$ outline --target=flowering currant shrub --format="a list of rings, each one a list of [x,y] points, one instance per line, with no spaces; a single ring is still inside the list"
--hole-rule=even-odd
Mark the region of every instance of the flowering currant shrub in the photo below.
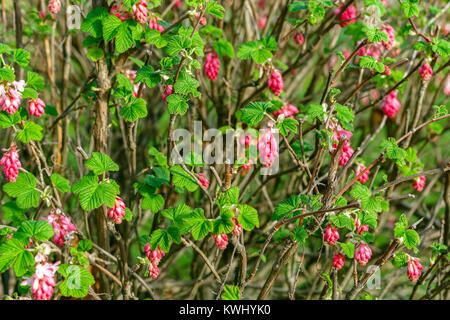
[[[197,0],[175,1],[147,0],[34,0],[24,1],[2,1],[2,38],[0,44],[0,298],[5,299],[225,299],[449,299],[450,154],[449,105],[450,86],[449,1],[389,0],[288,1],[276,0]]]

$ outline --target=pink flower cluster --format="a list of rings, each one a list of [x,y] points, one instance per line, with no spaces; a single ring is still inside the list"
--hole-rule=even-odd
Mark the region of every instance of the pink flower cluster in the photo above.
[[[387,117],[392,118],[393,118],[400,108],[402,106],[397,98],[397,94],[396,91],[393,91],[388,94],[381,107],[383,112]]]
[[[448,76],[447,77],[445,81],[444,88],[443,90],[445,95],[450,95],[450,75]]]
[[[305,39],[304,38],[303,34],[301,33],[295,33],[293,37],[295,42],[296,42],[297,45],[301,45],[303,44]]]
[[[331,140],[338,141],[342,135],[345,135],[347,139],[344,144],[341,155],[339,161],[339,165],[342,167],[346,166],[345,165],[351,157],[353,155],[354,151],[350,144],[349,140],[352,135],[352,133],[343,129],[338,125],[337,124],[333,131],[334,131],[334,134]],[[332,151],[335,152],[338,146],[338,143],[334,142],[332,146]]]
[[[232,220],[234,224],[234,228],[232,232],[235,236],[239,236],[242,233],[243,229],[242,225],[239,224],[238,219],[234,217]]]
[[[281,74],[278,70],[274,69],[271,74],[271,76],[268,81],[268,85],[270,90],[272,91],[275,96],[279,96],[281,93],[284,87],[284,84],[283,79]]]
[[[295,115],[300,112],[299,111],[298,108],[290,104],[287,104],[280,109],[273,112],[274,117],[277,117],[282,114],[286,117],[284,118],[290,118],[294,119]]]
[[[433,74],[433,71],[431,67],[428,63],[429,62],[425,62],[419,70],[419,74],[420,74],[423,81],[429,81],[431,78]]]
[[[421,270],[423,270],[423,266],[420,264],[419,259],[411,257],[410,258],[408,262],[408,269],[407,273],[408,277],[411,282],[416,282],[419,278],[421,274]]]
[[[356,232],[361,235],[364,231],[368,231],[369,229],[369,225],[365,224],[366,225],[361,225],[361,223],[357,215],[355,219]]]
[[[341,27],[345,27],[349,24],[355,23],[358,19],[355,19],[357,15],[357,11],[355,6],[351,5],[340,15],[339,19],[339,23]],[[335,14],[336,16],[342,11],[341,7],[337,7],[335,10]]]
[[[198,174],[199,180],[202,185],[205,189],[208,189],[210,182],[210,181],[206,179],[204,174],[203,173],[199,173],[201,174]]]
[[[146,23],[148,17],[148,13],[147,2],[144,0],[140,0],[140,1],[132,6],[133,16],[136,22],[140,24],[142,24]]]
[[[371,56],[373,57],[378,61],[381,55],[381,49],[380,51],[381,46],[378,44],[370,44],[361,48],[357,53],[358,56]]]
[[[325,230],[324,235],[324,241],[328,243],[329,245],[333,246],[339,238],[339,233],[337,229],[329,225],[328,225]]]
[[[426,177],[424,176],[420,176],[420,177],[414,180],[413,183],[413,187],[417,190],[415,191],[421,192],[424,188],[426,184],[425,181],[426,181]]]
[[[203,15],[200,20],[199,23],[204,26],[208,23],[207,22],[205,15]],[[195,17],[195,19],[199,19],[200,15],[201,14],[197,14],[193,17]]]
[[[19,170],[21,167],[21,163],[19,159],[19,155],[17,149],[16,150],[17,146],[15,143],[12,143],[9,149],[4,151],[6,151],[0,160],[0,164],[3,168],[3,172],[9,182],[14,182],[16,181],[18,176]]]
[[[61,4],[59,0],[50,0],[48,6],[49,11],[53,14],[58,14],[61,8]]]
[[[45,104],[40,98],[35,99],[37,100],[30,99],[28,105],[29,114],[32,116],[39,117],[41,117],[43,114],[45,110],[46,105]]]
[[[123,11],[122,2],[119,6],[117,5],[112,6],[110,10],[110,13],[114,15],[120,19],[123,22],[131,18],[132,18],[132,16],[128,11],[124,10]]]
[[[225,250],[228,244],[228,237],[226,233],[218,235],[213,235],[213,237],[215,241],[217,247],[221,250]]]
[[[262,14],[258,20],[257,24],[260,29],[264,29],[265,26],[267,22],[267,16],[266,14]]]
[[[371,258],[372,254],[372,252],[369,246],[365,243],[360,243],[356,246],[355,251],[355,258],[358,263],[364,267]]]
[[[10,114],[14,114],[19,108],[21,102],[22,96],[21,92],[23,92],[26,83],[22,80],[20,81],[15,81],[6,85],[0,84],[0,106],[2,110]]]
[[[273,134],[273,128],[270,127],[265,129],[263,136],[259,140],[257,144],[257,149],[259,150],[260,160],[262,164],[266,167],[270,167],[278,156],[278,144]]]
[[[150,29],[154,29],[160,32],[164,31],[165,27],[157,23],[158,20],[161,20],[161,18],[155,15],[151,16],[153,17],[150,17],[148,25]]]
[[[395,30],[392,26],[388,24],[384,24],[384,26],[380,29],[389,35],[388,36],[388,41],[387,43],[383,41],[382,40],[382,44],[386,50],[391,50],[395,42]]]
[[[369,180],[369,178],[370,170],[368,170],[364,172],[358,180],[360,182],[364,184],[365,183]],[[366,169],[366,168],[367,167],[362,164],[360,164],[357,168],[355,174],[357,176]]]
[[[217,77],[219,72],[220,66],[220,61],[216,52],[212,51],[206,55],[206,58],[204,64],[204,69],[205,73],[210,80],[212,81],[216,80]]]
[[[35,259],[37,263],[35,268],[35,272],[31,278],[26,278],[20,285],[27,285],[31,286],[32,295],[35,300],[50,300],[53,294],[55,284],[55,274],[58,269],[59,261],[53,264],[41,260],[41,256],[36,256]]]
[[[160,261],[165,254],[165,252],[161,250],[159,246],[157,247],[155,251],[152,251],[150,247],[150,243],[147,243],[144,249],[146,253],[148,259],[150,263],[149,264],[149,268],[150,276],[154,279],[156,279],[159,274],[159,268],[158,266]]]
[[[50,214],[45,220],[53,227],[54,237],[54,242],[60,247],[64,247],[64,238],[68,239],[70,237],[71,233],[77,230],[76,226],[72,223],[70,218],[63,215],[60,209],[55,209],[57,210],[52,209]]]
[[[125,216],[126,212],[125,211],[126,206],[122,199],[120,197],[116,196],[116,198],[114,206],[108,210],[107,215],[112,219],[113,219],[116,224],[121,224],[124,216]]]
[[[137,98],[139,91],[140,84],[135,83],[135,80],[137,71],[128,69],[126,69],[124,75],[130,80],[134,87],[133,94],[134,97]],[[146,87],[144,83],[143,88],[144,90]],[[142,91],[140,97],[144,96],[143,95]]]
[[[162,96],[163,102],[164,100],[167,104],[167,97],[171,95],[173,92],[173,85],[166,85],[163,92]]]
[[[333,262],[332,264],[335,269],[336,267],[336,270],[340,270],[343,266],[345,261],[345,259],[344,255],[336,253],[333,258]]]

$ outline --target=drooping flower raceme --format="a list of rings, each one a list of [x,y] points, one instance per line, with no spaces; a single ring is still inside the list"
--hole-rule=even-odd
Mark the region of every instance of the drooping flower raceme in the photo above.
[[[220,61],[216,52],[212,51],[206,55],[206,58],[204,64],[204,69],[205,73],[210,80],[212,81],[216,80],[217,77],[219,72],[220,66]]]
[[[125,204],[121,198],[117,196],[115,202],[114,206],[108,210],[107,215],[112,219],[113,219],[116,224],[121,224],[124,216],[126,215],[125,208],[126,208]]]
[[[35,300],[50,300],[53,294],[55,283],[55,279],[54,275],[58,269],[59,261],[53,264],[45,262],[36,264],[35,272],[31,278],[25,278],[25,281],[22,282],[21,285],[27,285],[31,286],[32,295]]]
[[[420,263],[418,258],[416,258],[410,257],[409,262],[408,260],[408,265],[407,269],[408,269],[407,273],[408,277],[411,282],[416,282],[419,278],[423,269],[423,267]]]
[[[48,5],[49,11],[53,14],[58,14],[61,8],[61,5],[60,0],[50,0]]]
[[[360,182],[364,184],[365,183],[369,180],[369,178],[370,170],[366,170],[360,177],[358,180]],[[360,164],[357,168],[355,174],[357,176],[366,169],[366,168],[367,167],[362,164]]]
[[[64,239],[70,239],[73,232],[77,230],[76,226],[72,223],[70,217],[64,216],[60,209],[52,209],[50,214],[45,220],[53,227],[54,237],[54,242],[60,247],[64,247]]]
[[[19,108],[21,102],[22,96],[20,89],[22,88],[20,82],[10,83],[5,87],[2,83],[0,86],[0,106],[2,110],[10,114],[14,114]]]
[[[424,188],[426,184],[425,181],[426,181],[426,177],[425,176],[421,176],[419,177],[413,181],[413,187],[417,190],[415,191],[421,192]]]
[[[296,43],[296,44],[301,45],[304,43],[304,37],[302,33],[295,33],[293,37]]]
[[[324,235],[324,241],[327,242],[330,246],[334,245],[339,238],[339,233],[337,229],[329,225],[328,225],[325,230]]]
[[[226,233],[218,235],[213,235],[213,237],[217,246],[221,250],[225,250],[228,244],[228,237]]]
[[[268,86],[275,96],[279,96],[281,93],[284,87],[284,84],[283,79],[281,74],[278,70],[274,69],[271,74],[271,76],[268,81]]]
[[[423,81],[429,81],[431,78],[433,74],[433,71],[431,67],[428,63],[429,62],[425,62],[425,63],[419,70],[419,74],[420,74]]]
[[[448,76],[447,77],[445,81],[444,88],[443,90],[445,95],[450,95],[450,75]]]
[[[14,182],[16,181],[18,176],[19,170],[21,167],[21,163],[19,159],[19,155],[17,149],[17,145],[14,143],[12,143],[9,149],[5,150],[4,154],[0,160],[0,164],[3,168],[3,172],[5,175],[6,179],[10,182]]]
[[[361,221],[359,220],[358,216],[356,216],[355,221],[356,232],[361,235],[364,231],[368,231],[369,229],[369,225],[365,224],[366,225],[361,225]]]
[[[41,117],[45,110],[46,105],[45,104],[40,98],[35,99],[37,100],[30,99],[28,105],[29,114],[32,116],[39,117]]]
[[[274,117],[277,117],[282,114],[287,118],[291,118],[294,119],[295,115],[300,112],[299,111],[298,108],[290,104],[287,104],[280,109],[273,112]]]
[[[340,15],[339,19],[339,23],[341,27],[344,27],[357,21],[357,19],[355,19],[357,15],[357,11],[355,6],[351,5]],[[341,8],[337,7],[335,10],[335,15],[337,15],[341,12]]]
[[[150,17],[148,25],[150,29],[154,29],[160,32],[164,31],[165,27],[157,23],[158,20],[160,20],[162,19],[155,15],[151,16],[153,17]]]
[[[135,83],[135,79],[136,77],[137,71],[128,69],[126,69],[124,74],[130,81],[133,85],[133,93],[132,93],[135,98],[137,98],[139,91],[140,84]],[[140,97],[144,96],[143,95],[143,93],[141,91]],[[143,88],[144,90],[146,87],[144,83]]]
[[[156,279],[159,274],[159,269],[158,264],[159,266],[160,261],[165,254],[165,252],[160,249],[159,244],[158,246],[153,252],[150,247],[150,243],[147,243],[144,249],[146,253],[148,259],[150,263],[149,264],[149,270],[150,276],[154,279]]]
[[[393,27],[388,24],[385,24],[381,29],[381,30],[388,34],[388,41],[387,43],[383,41],[382,42],[383,45],[386,50],[391,50],[395,42],[395,31]]]
[[[234,224],[233,234],[236,236],[238,236],[242,233],[243,229],[242,225],[240,223],[239,225],[238,219],[234,217],[232,220]]]
[[[392,118],[395,116],[399,109],[400,109],[401,105],[398,99],[397,100],[397,95],[396,91],[393,91],[388,94],[383,103],[381,107],[383,112],[387,117]]]
[[[372,255],[372,251],[369,246],[365,243],[360,243],[356,246],[355,251],[355,258],[358,263],[363,266],[365,266],[370,259]]]
[[[264,133],[257,143],[257,149],[259,150],[260,160],[262,164],[266,167],[270,167],[278,156],[278,144],[273,134],[273,128],[270,127],[265,129]]]
[[[345,135],[347,139],[344,144],[342,150],[341,155],[339,161],[339,165],[342,167],[346,166],[345,165],[351,157],[353,155],[354,151],[349,141],[350,137],[353,135],[350,131],[344,130],[339,126],[337,126],[334,130],[334,134],[332,138],[332,140],[337,141],[339,141],[341,136]],[[332,151],[335,152],[337,151],[338,143],[333,143],[332,146]]]
[[[344,255],[338,253],[334,255],[333,260],[333,264],[332,264],[335,269],[336,267],[336,270],[340,270],[343,266],[345,261],[345,259]]]
[[[171,95],[173,92],[173,85],[166,85],[163,92],[162,97],[163,101],[167,102],[167,97]]]
[[[199,180],[203,187],[206,189],[209,187],[210,181],[206,179],[204,174],[203,173],[199,173],[201,174],[198,174]]]
[[[144,0],[140,0],[140,1],[132,6],[133,16],[136,22],[140,24],[142,24],[146,23],[148,15],[148,13],[147,2]]]

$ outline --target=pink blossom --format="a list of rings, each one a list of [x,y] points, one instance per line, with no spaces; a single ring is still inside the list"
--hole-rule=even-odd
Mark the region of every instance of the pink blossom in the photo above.
[[[345,260],[345,259],[344,255],[340,254],[335,254],[333,258],[333,267],[337,269],[335,270],[339,270],[343,267]]]
[[[37,100],[30,99],[28,105],[29,113],[31,116],[40,117],[41,117],[44,112],[44,110],[46,106],[44,102],[39,98],[35,99]]]
[[[253,164],[251,160],[250,159],[247,163],[242,165],[242,169],[246,171],[251,169],[252,165]]]
[[[228,238],[226,234],[225,233],[223,234],[217,235],[213,235],[213,237],[217,246],[218,246],[220,250],[225,250],[228,244]]]
[[[120,19],[123,22],[131,18],[132,18],[132,16],[128,11],[122,10],[117,5],[113,5],[110,10],[110,13],[114,15]],[[120,7],[122,6],[121,4]]]
[[[419,278],[421,274],[421,270],[423,270],[423,266],[420,263],[418,258],[413,258],[411,256],[408,262],[408,266],[407,269],[408,269],[407,273],[408,277],[411,282],[416,282]]]
[[[149,272],[150,276],[154,279],[156,279],[159,274],[159,270],[158,266],[160,262],[160,261],[165,254],[165,252],[161,250],[159,246],[153,251],[150,248],[150,243],[147,243],[144,249],[149,260]]]
[[[293,37],[296,43],[296,44],[301,45],[303,44],[305,39],[304,38],[304,37],[302,33],[295,33]]]
[[[234,226],[233,233],[235,236],[239,236],[242,233],[243,229],[242,225],[239,224],[238,219],[234,217],[232,220],[233,220]]]
[[[203,15],[200,20],[199,23],[204,26],[207,24],[207,21],[205,16]],[[199,19],[200,15],[201,14],[196,14],[195,17],[195,19]]]
[[[366,224],[361,226],[361,223],[357,215],[355,219],[356,232],[361,235],[362,235],[362,233],[369,230],[369,225]]]
[[[273,112],[274,117],[277,117],[282,114],[287,118],[291,118],[294,119],[295,115],[300,112],[299,111],[298,108],[290,104],[287,104],[280,109]]]
[[[38,16],[41,20],[45,20],[46,18],[46,11],[44,10],[40,11],[39,10]]]
[[[219,72],[220,66],[220,61],[216,52],[212,51],[206,55],[206,58],[204,64],[204,70],[208,78],[212,81],[214,81],[217,77]]]
[[[372,252],[369,246],[365,243],[360,243],[356,246],[355,251],[355,258],[360,265],[365,266],[370,259],[371,259],[372,253]]]
[[[20,285],[31,285],[32,295],[35,300],[50,300],[53,294],[55,284],[55,279],[54,275],[58,269],[59,261],[53,264],[49,263],[38,263],[35,268],[35,272],[31,279],[26,277],[24,281]]]
[[[267,6],[267,4],[265,0],[258,0],[257,3],[257,4],[261,9],[265,9]]]
[[[113,219],[116,224],[121,224],[124,216],[125,216],[126,212],[125,211],[125,204],[121,198],[117,196],[115,202],[114,206],[108,210],[107,215],[112,219]]]
[[[261,16],[257,23],[257,24],[260,29],[264,29],[265,26],[267,22],[267,14],[266,16],[265,14]]]
[[[355,19],[357,15],[357,11],[355,6],[351,5],[342,13],[342,14],[339,18],[339,23],[341,27],[344,27],[357,21],[357,19]],[[341,8],[337,7],[335,10],[335,14],[336,16],[341,12]]]
[[[253,142],[253,138],[252,135],[247,133],[246,135],[245,133],[245,135],[241,137],[240,142],[241,144],[246,146],[246,147],[250,146]]]
[[[61,8],[61,4],[59,0],[50,0],[48,5],[49,11],[53,14],[58,14]]]
[[[339,126],[334,129],[334,136],[333,134],[332,140],[337,141],[339,141],[340,137],[344,135],[347,139],[344,143],[339,161],[339,165],[343,168],[353,154],[354,152],[348,139],[352,136],[352,132],[344,130]],[[335,152],[338,146],[338,143],[334,142],[332,145],[332,152]]]
[[[337,229],[328,225],[325,230],[324,235],[324,241],[328,243],[330,246],[334,245],[339,238],[339,233]]]
[[[445,95],[450,95],[450,75],[448,76],[447,77],[445,81],[444,88],[443,90]]]
[[[268,85],[270,89],[274,94],[275,96],[279,96],[281,93],[284,87],[284,84],[283,79],[281,74],[278,70],[274,69],[271,74],[271,76],[269,80],[268,81]]]
[[[182,5],[182,2],[179,0],[175,2],[174,6],[178,8]]]
[[[369,178],[370,170],[368,170],[364,172],[358,180],[360,182],[364,184],[365,183],[369,180]],[[367,168],[362,164],[360,164],[357,168],[355,173],[356,175],[357,176]]]
[[[141,1],[137,3],[132,6],[133,16],[137,23],[142,24],[146,23],[148,15],[148,13],[147,2],[144,0],[139,0]]]
[[[402,106],[397,98],[397,94],[396,91],[393,91],[388,94],[381,107],[385,115],[390,118],[393,118],[400,108]]]
[[[19,159],[19,155],[18,153],[17,146],[15,143],[11,143],[11,145],[9,149],[4,151],[6,151],[0,160],[0,164],[3,168],[3,172],[5,175],[6,179],[10,182],[14,182],[16,181],[18,176],[19,170],[21,167],[21,163]]]
[[[173,92],[173,85],[166,85],[163,92],[162,96],[163,102],[164,100],[167,104],[167,97],[171,95]]]
[[[432,78],[433,72],[432,68],[431,67],[428,63],[429,62],[425,62],[425,63],[419,70],[419,74],[420,74],[423,81],[428,81]]]
[[[385,75],[390,76],[392,73],[391,68],[390,70],[389,66],[385,65],[385,69],[383,73]]]
[[[16,87],[21,90],[21,86],[19,82],[13,82],[8,84],[5,89],[4,85],[0,85],[0,105],[2,110],[10,114],[14,114],[19,108],[21,102],[22,96],[19,90],[12,87]]]
[[[165,27],[157,23],[158,20],[161,20],[161,18],[155,15],[151,16],[153,17],[150,17],[148,25],[150,29],[154,29],[160,31],[160,32],[164,31]]]
[[[125,70],[125,75],[130,81],[133,85],[133,93],[132,93],[135,98],[137,98],[139,92],[140,84],[135,83],[135,80],[137,71],[128,69]],[[143,93],[141,91],[140,97],[144,96],[143,95]],[[143,88],[144,90],[146,87],[144,83]]]
[[[210,182],[206,179],[204,174],[202,173],[200,174],[198,174],[200,183],[201,183],[204,188],[207,189],[209,186]]]
[[[77,230],[76,226],[72,223],[70,217],[64,216],[60,209],[52,209],[50,214],[45,220],[53,227],[54,237],[54,242],[60,247],[64,247],[64,239],[70,239],[71,233]]]
[[[278,144],[272,132],[274,130],[271,128],[266,128],[263,135],[259,140],[257,144],[257,149],[259,150],[260,158],[261,163],[266,167],[270,167],[274,161],[278,156]]]
[[[388,24],[386,24],[380,29],[389,35],[388,36],[388,41],[387,43],[383,41],[382,42],[383,45],[386,50],[391,50],[395,41],[395,31],[393,27]]]
[[[424,189],[425,185],[426,177],[424,176],[420,176],[420,177],[414,180],[413,183],[413,187],[419,192],[420,192]]]

